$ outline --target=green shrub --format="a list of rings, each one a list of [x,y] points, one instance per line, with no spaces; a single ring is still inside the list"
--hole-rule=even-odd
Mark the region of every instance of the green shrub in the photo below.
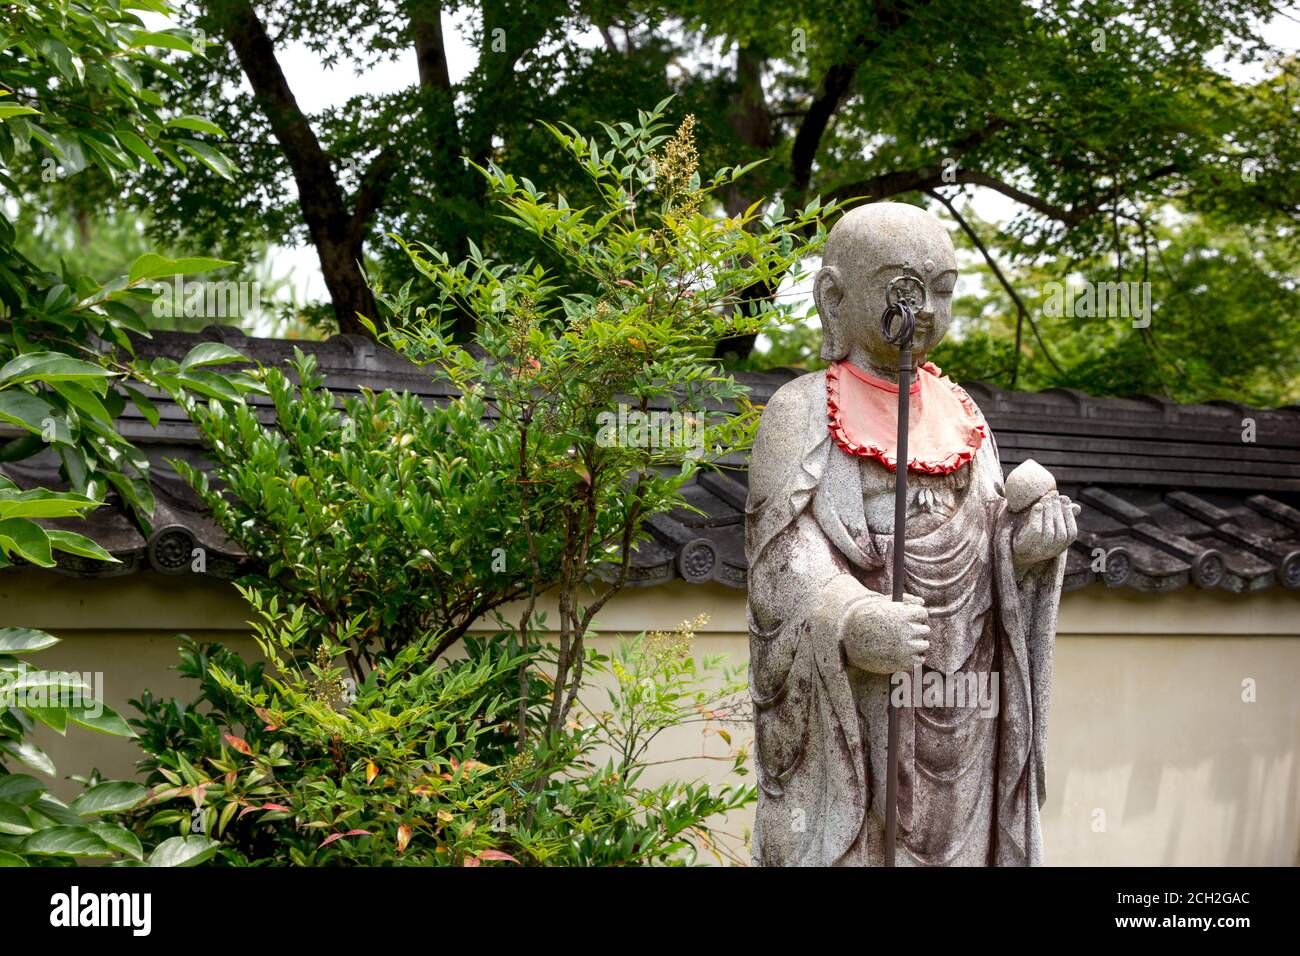
[[[405,245],[429,289],[376,290],[390,318],[381,340],[426,369],[445,397],[427,405],[415,396],[365,390],[338,403],[307,356],[298,355],[289,370],[261,369],[250,374],[271,397],[275,420],[267,426],[243,400],[183,401],[216,462],[211,475],[178,464],[224,530],[249,554],[258,569],[243,582],[269,669],[251,671],[224,655],[213,658],[200,678],[211,714],[146,706],[143,733],[153,748],[160,799],[203,799],[213,818],[207,831],[225,840],[233,862],[254,860],[254,836],[230,835],[247,818],[283,823],[275,862],[610,864],[693,862],[701,848],[724,852],[712,833],[719,816],[753,799],[752,787],[643,783],[653,740],[665,729],[689,722],[734,719],[735,673],[713,692],[719,661],[693,663],[688,638],[639,637],[609,659],[590,648],[596,614],[627,582],[632,555],[655,515],[686,506],[680,487],[700,469],[717,467],[751,440],[758,413],[714,357],[719,341],[757,331],[787,314],[779,304],[750,302],[753,288],[775,287],[824,239],[818,203],[787,219],[779,207],[731,218],[710,215],[713,194],[744,171],[725,170],[706,183],[697,172],[690,120],[666,134],[660,109],[605,130],[605,143],[553,129],[558,145],[592,178],[606,204],[577,210],[494,167],[483,171],[513,221],[567,262],[564,274],[584,277],[570,288],[537,266],[495,264],[478,252],[459,265],[421,244]],[[622,403],[624,414],[681,411],[673,432],[621,434],[612,429]],[[473,347],[452,340],[448,330],[468,311],[481,331]],[[592,710],[593,678],[604,672],[615,687],[609,710]],[[542,595],[554,595],[559,617],[549,626],[537,608]],[[184,827],[186,813],[163,808],[151,823]],[[252,712],[263,725],[251,738],[229,730],[232,717],[248,726]],[[496,621],[492,636],[469,635],[471,624]]]
[[[38,722],[63,735],[71,724],[110,735],[132,736],[131,730],[118,714],[93,698],[80,676],[65,672],[36,670],[19,657],[57,645],[58,639],[41,631],[23,628],[0,628],[0,721],[0,866],[68,866],[85,859],[113,861],[117,865],[194,865],[212,856],[217,847],[215,841],[189,836],[164,840],[147,856],[137,833],[108,818],[142,804],[147,790],[135,782],[99,780],[98,774],[76,779],[85,789],[69,804],[53,796],[38,778],[11,770],[8,763],[13,760],[52,777],[56,771],[51,759],[28,738]]]
[[[729,740],[724,723],[735,719],[741,683],[735,670],[721,671],[718,657],[697,663],[690,652],[689,630],[626,640],[613,660],[591,653],[591,669],[612,674],[608,709],[580,701],[580,716],[554,744],[558,752],[518,754],[515,735],[503,729],[503,719],[514,707],[517,660],[507,652],[505,636],[466,638],[464,656],[429,668],[420,644],[375,668],[352,700],[325,648],[320,660],[301,665],[284,654],[303,640],[303,617],[262,605],[256,631],[260,647],[282,678],[268,678],[261,663],[250,667],[230,651],[182,639],[180,673],[201,683],[200,697],[188,706],[147,696],[132,702],[143,715],[134,722],[146,753],[151,796],[129,819],[143,831],[196,830],[221,840],[221,860],[232,865],[335,864],[474,865],[485,860],[560,865],[690,862],[701,843],[722,858],[727,852],[703,822],[751,802],[753,788],[673,783],[643,786],[649,744],[664,729],[701,721]],[[737,753],[734,768],[743,774],[744,754]]]

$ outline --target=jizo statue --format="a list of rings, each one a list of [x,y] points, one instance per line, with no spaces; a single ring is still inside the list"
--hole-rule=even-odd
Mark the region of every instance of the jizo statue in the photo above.
[[[849,211],[831,230],[814,288],[829,369],[792,380],[777,392],[764,410],[752,456],[748,505],[750,686],[754,704],[759,795],[753,854],[761,866],[886,864],[887,818],[896,818],[895,865],[1032,865],[1042,861],[1039,811],[1045,795],[1044,766],[1054,638],[1066,550],[1075,537],[1078,506],[1059,494],[1049,473],[1032,461],[1018,467],[1004,480],[993,435],[971,398],[925,359],[947,331],[958,267],[949,233],[933,216],[911,205],[878,202]],[[908,404],[899,415],[900,326],[905,318],[913,359],[905,362]],[[903,588],[893,599],[896,509],[904,515]],[[906,482],[895,483],[900,420],[906,424]],[[891,759],[896,762],[896,799],[887,801]],[[897,743],[890,753],[890,709],[895,707]]]

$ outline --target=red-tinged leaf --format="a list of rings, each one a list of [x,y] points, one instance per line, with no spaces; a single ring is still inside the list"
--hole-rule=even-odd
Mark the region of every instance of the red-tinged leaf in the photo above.
[[[397,831],[396,848],[398,853],[402,853],[409,843],[412,835],[412,829],[408,824],[403,824],[398,827]]]
[[[272,731],[279,729],[276,724],[274,718],[266,708],[255,707],[254,710],[258,717],[264,721],[266,725],[263,730]]]
[[[201,808],[204,803],[207,784],[198,784],[191,790],[190,795],[196,808]]]
[[[367,785],[371,784],[374,780],[378,773],[378,766],[372,761],[367,761],[366,768],[366,781]]]
[[[370,835],[370,831],[359,829],[354,829],[343,833],[335,833],[330,835],[321,843],[319,849],[345,837],[357,835]]]
[[[145,801],[146,804],[158,802],[178,796],[182,794],[181,788],[164,785],[159,785],[148,792]]]
[[[251,756],[252,752],[251,748],[246,741],[239,737],[229,734],[224,734],[225,740],[235,749],[242,754]]]
[[[241,810],[238,816],[241,818],[248,813],[258,811],[269,811],[292,812],[289,808],[278,804],[268,803],[260,806],[254,805],[250,805]]]
[[[475,857],[470,857],[466,856],[463,862],[463,867],[476,867],[480,866],[480,860]]]
[[[478,854],[479,861],[508,861],[518,864],[519,860],[501,850],[490,849],[482,851]]]

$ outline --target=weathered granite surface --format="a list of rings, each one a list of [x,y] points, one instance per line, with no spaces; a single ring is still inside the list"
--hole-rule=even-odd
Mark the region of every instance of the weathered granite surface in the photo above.
[[[1058,493],[1048,472],[1030,461],[1004,482],[993,436],[971,398],[924,363],[949,326],[957,266],[951,239],[937,219],[909,204],[878,203],[850,211],[832,230],[814,290],[825,333],[823,358],[852,365],[791,380],[771,397],[764,412],[750,466],[746,519],[751,691],[755,708],[756,760],[760,793],[754,841],[756,861],[763,865],[881,865],[883,859],[887,708],[892,696],[901,702],[898,865],[1027,865],[1042,862],[1039,808],[1045,796],[1044,759],[1056,616],[1068,547],[1077,535],[1077,506]],[[927,301],[917,315],[914,352],[918,378],[931,376],[911,398],[909,433],[947,434],[935,416],[968,415],[982,424],[982,438],[908,467],[906,602],[890,602],[894,506],[894,467],[869,436],[885,441],[895,422],[880,423],[879,412],[834,406],[836,374],[854,375],[869,390],[897,380],[898,350],[886,341],[879,327],[888,281],[903,273],[924,282]]]

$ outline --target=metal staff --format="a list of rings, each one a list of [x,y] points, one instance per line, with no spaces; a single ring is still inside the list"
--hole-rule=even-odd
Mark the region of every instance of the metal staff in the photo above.
[[[887,305],[881,320],[882,333],[887,342],[899,346],[894,537],[892,580],[892,601],[902,603],[904,593],[905,522],[906,518],[909,414],[912,367],[912,343],[916,314],[925,304],[925,287],[916,277],[901,275],[891,281],[886,292]],[[891,699],[888,704],[885,844],[884,842],[885,867],[895,867],[897,833],[897,805],[899,746],[899,714]]]

